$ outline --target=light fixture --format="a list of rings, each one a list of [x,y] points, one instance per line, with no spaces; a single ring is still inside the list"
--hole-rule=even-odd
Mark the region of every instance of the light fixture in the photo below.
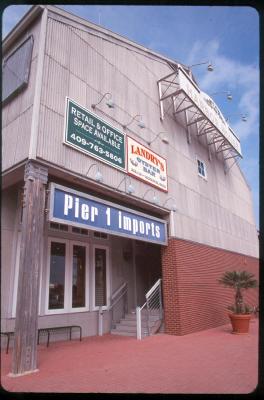
[[[226,119],[227,123],[229,121],[231,116],[240,116],[240,117],[243,122],[247,122],[247,115],[245,114],[231,114],[227,116]]]
[[[96,181],[101,183],[103,181],[103,177],[101,171],[100,173],[99,168],[97,164],[96,163],[92,163],[89,168],[86,174],[87,177],[89,173],[89,172],[93,166],[97,166],[97,171],[95,175],[95,179]]]
[[[108,92],[104,94],[101,98],[96,104],[92,104],[91,106],[94,110],[96,106],[101,103],[104,98],[106,97],[109,99],[106,102],[107,106],[110,108],[114,108],[115,106],[114,101],[112,99],[112,94]]]
[[[207,69],[210,72],[214,70],[212,63],[208,61],[204,62],[198,63],[188,66],[189,70],[190,69],[196,66],[198,66],[208,64]]]
[[[125,129],[138,117],[140,117],[140,120],[137,120],[138,124],[139,127],[141,128],[145,128],[145,125],[143,121],[142,120],[142,116],[138,114],[134,116],[127,124],[123,125],[123,129]]]
[[[144,199],[148,192],[149,193],[151,191],[152,191],[154,195],[153,194],[152,202],[157,205],[159,204],[159,200],[155,193],[152,189],[147,189],[147,190],[143,196],[142,199]]]
[[[162,134],[166,134],[166,132],[159,132],[152,140],[147,142],[148,145],[150,145]],[[167,136],[163,136],[161,140],[162,140],[163,143],[168,144],[169,144],[169,141]]]
[[[231,101],[232,99],[232,93],[231,95],[230,91],[219,91],[221,92],[210,93],[210,97],[211,95],[226,94],[227,100]]]
[[[177,209],[175,201],[176,200],[172,197],[170,197],[167,199],[166,200],[162,206],[164,207],[169,200],[174,200],[174,201],[170,208],[171,211],[175,212]]]
[[[124,176],[116,188],[117,189],[118,189],[123,181],[125,181],[125,191],[129,194],[135,193],[134,192],[135,190],[132,184],[131,185],[131,180],[129,177],[129,184],[127,188],[127,181],[128,177],[126,176]]]

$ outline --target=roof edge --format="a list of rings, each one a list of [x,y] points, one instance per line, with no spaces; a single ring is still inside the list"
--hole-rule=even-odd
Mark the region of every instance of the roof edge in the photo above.
[[[109,29],[97,24],[63,9],[57,6],[49,5],[44,5],[49,11],[55,13],[74,22],[84,26],[98,32],[99,33],[104,34],[113,39],[118,40],[126,44],[134,47],[146,53],[170,63],[178,64],[182,65],[183,64],[175,60],[171,59],[148,48],[118,33],[114,32]]]
[[[7,35],[2,42],[2,50],[4,54],[12,45],[17,39],[21,33],[31,22],[35,20],[38,15],[44,10],[45,6],[39,5],[33,5],[27,12],[18,22],[15,26]]]
[[[134,47],[152,56],[169,63],[175,64],[179,64],[186,68],[184,64],[158,53],[121,35],[101,26],[87,20],[63,9],[59,7],[51,5],[33,5],[29,10],[24,16],[15,26],[8,34],[4,39],[2,43],[2,49],[4,54],[19,36],[22,31],[46,8],[50,12],[58,15],[62,17],[66,18],[74,23],[80,24],[87,28],[93,29],[99,33],[104,34],[116,40],[118,40],[126,44]]]

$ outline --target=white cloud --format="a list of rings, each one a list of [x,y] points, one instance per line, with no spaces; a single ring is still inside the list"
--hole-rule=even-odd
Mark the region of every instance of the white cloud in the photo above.
[[[228,58],[222,54],[218,40],[213,40],[205,44],[197,40],[191,49],[189,58],[190,64],[200,59],[202,53],[204,59],[212,62],[214,67],[214,72],[200,75],[199,85],[205,92],[210,93],[225,89],[233,91],[235,96],[239,96],[239,100],[237,104],[236,118],[232,118],[232,127],[239,137],[244,139],[251,135],[258,134],[259,124],[259,71],[252,65],[248,64],[244,64],[234,59]],[[247,114],[247,122],[240,121],[243,114]]]
[[[258,154],[259,138],[259,70],[253,65],[243,63],[234,58],[229,58],[222,53],[218,40],[212,40],[205,44],[200,41],[196,41],[190,51],[188,61],[190,65],[202,61],[212,61],[215,70],[211,73],[205,72],[205,68],[196,68],[192,70],[197,79],[202,90],[209,94],[215,92],[225,90],[230,90],[233,95],[233,101],[228,105],[237,116],[230,118],[230,125],[241,141],[242,152],[244,156],[240,163],[251,188],[254,201],[254,212],[258,226],[259,198],[259,186],[258,182],[259,166]],[[243,122],[239,116],[246,113],[247,117],[247,121]],[[227,117],[226,112],[223,116]],[[256,157],[252,156],[255,152]]]

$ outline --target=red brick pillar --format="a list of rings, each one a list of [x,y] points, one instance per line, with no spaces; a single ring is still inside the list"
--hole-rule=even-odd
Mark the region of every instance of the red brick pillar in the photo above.
[[[175,335],[180,335],[180,316],[179,301],[177,283],[177,272],[176,251],[176,247],[175,243],[173,239],[168,239],[168,246],[162,249],[162,271],[163,293],[164,320],[165,322],[165,333]]]

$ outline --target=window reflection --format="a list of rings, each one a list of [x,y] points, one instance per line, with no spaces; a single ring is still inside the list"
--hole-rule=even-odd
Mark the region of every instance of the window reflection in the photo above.
[[[49,309],[60,309],[64,308],[64,302],[65,280],[65,247],[66,247],[65,243],[51,242],[50,268],[49,293]]]
[[[72,308],[81,307],[85,307],[85,266],[86,262],[85,257],[85,247],[81,246],[73,245],[73,258],[72,281]]]
[[[96,248],[95,251],[95,306],[105,306],[106,304],[106,250],[104,249]]]

